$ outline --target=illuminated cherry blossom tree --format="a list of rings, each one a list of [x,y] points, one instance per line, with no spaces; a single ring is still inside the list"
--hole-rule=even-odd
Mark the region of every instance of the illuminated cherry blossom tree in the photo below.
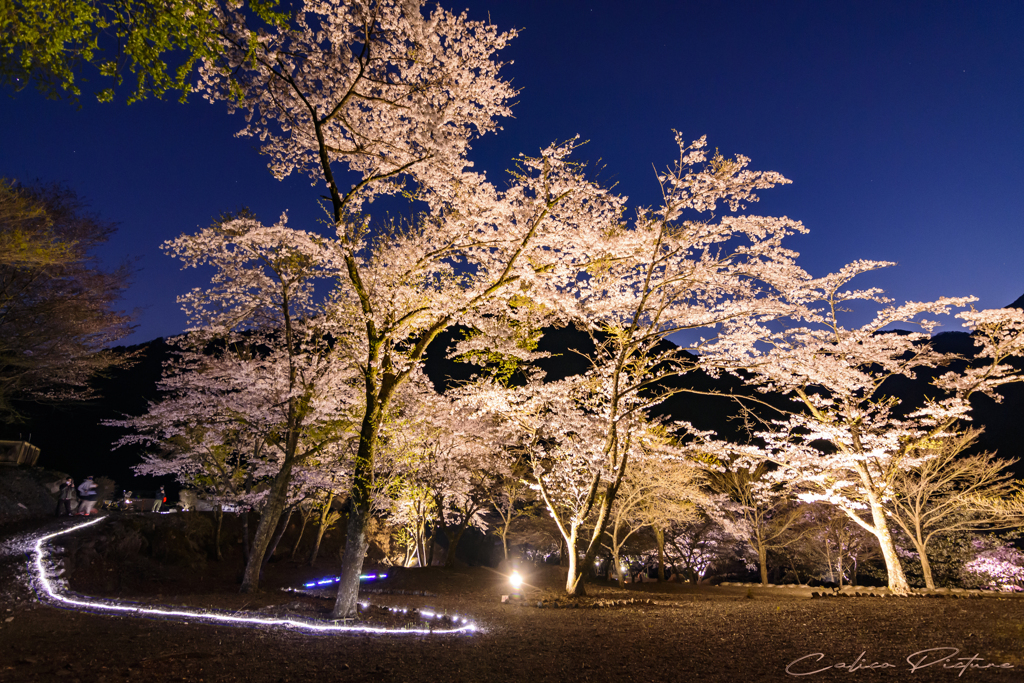
[[[928,546],[933,538],[955,532],[1003,529],[1024,526],[1024,520],[1000,509],[1003,501],[1012,500],[1020,485],[1007,470],[1015,461],[998,459],[992,453],[964,454],[975,442],[979,433],[976,429],[921,444],[920,452],[935,454],[915,467],[898,471],[891,487],[891,517],[911,540],[918,554],[926,587],[931,590],[935,587],[928,555]]]
[[[548,277],[575,243],[564,238],[580,222],[603,224],[599,214],[615,208],[606,193],[586,183],[565,159],[572,145],[550,147],[535,159],[523,158],[512,188],[499,193],[478,174],[469,173],[465,153],[472,138],[496,128],[495,118],[509,114],[507,102],[516,92],[496,75],[501,65],[492,56],[515,34],[438,9],[424,17],[420,3],[385,0],[345,3],[307,2],[296,12],[291,29],[269,28],[255,44],[243,13],[225,15],[227,69],[219,62],[202,66],[200,88],[212,99],[223,99],[246,113],[248,123],[241,133],[259,138],[278,178],[297,170],[309,174],[328,195],[335,236],[331,248],[341,263],[341,278],[332,298],[335,348],[363,378],[365,403],[359,450],[356,457],[346,547],[335,617],[354,617],[370,502],[370,482],[381,423],[396,390],[419,363],[431,341],[449,325],[470,323],[488,306],[528,292],[538,278]],[[371,228],[363,209],[374,197],[403,193],[416,199],[427,213],[407,224]]]
[[[488,505],[496,450],[490,435],[490,426],[485,418],[473,417],[468,409],[454,405],[451,400],[433,393],[431,389],[427,388],[416,396],[414,419],[418,443],[414,470],[410,474],[412,481],[430,492],[435,516],[434,531],[428,553],[428,563],[432,562],[438,534],[443,532],[448,542],[445,567],[454,568],[458,545],[466,529],[472,525],[486,531],[487,525],[482,514]]]
[[[315,282],[338,276],[338,263],[322,237],[289,228],[284,217],[277,225],[265,226],[252,218],[246,216],[223,221],[194,235],[185,235],[165,245],[169,252],[183,261],[186,267],[211,266],[215,271],[209,288],[198,288],[179,298],[195,327],[189,336],[193,346],[204,350],[214,344],[248,349],[251,360],[234,368],[236,374],[228,379],[255,399],[275,459],[274,473],[242,582],[243,592],[257,591],[260,567],[276,526],[287,503],[293,468],[322,449],[324,445],[345,438],[345,430],[351,427],[351,377],[330,351],[327,318],[314,287]]]
[[[903,595],[909,588],[889,530],[889,507],[894,479],[905,469],[914,468],[934,455],[926,449],[931,440],[951,433],[970,413],[970,397],[982,393],[997,399],[1000,385],[1021,379],[1020,372],[1004,361],[1024,350],[1024,312],[1015,309],[959,312],[979,345],[974,364],[960,372],[950,371],[939,375],[932,384],[937,393],[919,405],[902,405],[890,390],[892,378],[915,378],[917,374],[947,365],[957,358],[934,349],[929,334],[938,323],[924,316],[944,313],[970,302],[971,298],[945,298],[930,302],[891,306],[879,289],[849,290],[850,280],[861,274],[893,264],[860,260],[831,275],[807,282],[799,297],[806,305],[805,324],[772,331],[768,326],[749,331],[748,342],[734,345],[737,364],[743,359],[761,389],[791,397],[798,407],[758,434],[768,458],[781,465],[771,476],[799,481],[811,491],[801,496],[806,501],[826,501],[838,507],[852,520],[877,538],[886,564],[890,591]],[[846,327],[842,320],[856,302],[868,302],[880,307],[874,320],[858,327]],[[719,351],[728,356],[727,347],[740,337],[723,337]],[[890,331],[893,325],[921,327],[923,332]],[[754,338],[765,340],[759,347]]]
[[[699,515],[697,504],[706,502],[698,487],[702,480],[702,473],[694,464],[680,457],[666,457],[646,453],[641,457],[633,460],[617,496],[610,515],[608,548],[622,588],[625,584],[620,558],[623,547],[634,534],[647,526],[654,531],[658,553],[659,580],[665,580],[664,563],[665,538],[664,530],[672,525],[693,520]]]
[[[714,490],[729,497],[736,505],[722,508],[723,514],[735,516],[737,521],[741,519],[746,523],[741,526],[743,535],[756,554],[762,584],[768,584],[768,570],[767,561],[769,551],[783,548],[799,539],[799,533],[793,533],[804,513],[797,501],[794,489],[796,482],[789,480],[780,481],[766,477],[769,469],[767,463],[761,462],[750,467],[734,466],[731,462],[726,464],[724,470],[710,470],[707,475]]]
[[[788,181],[777,173],[749,171],[749,158],[708,155],[704,138],[687,145],[678,134],[679,159],[659,177],[664,199],[661,208],[640,210],[629,225],[616,216],[609,223],[589,222],[590,231],[575,238],[586,247],[587,260],[565,261],[579,273],[550,305],[557,306],[591,333],[594,346],[587,375],[547,386],[537,381],[501,400],[500,382],[483,391],[498,413],[521,424],[527,441],[550,452],[536,461],[553,463],[551,468],[535,469],[536,484],[547,480],[546,500],[569,545],[570,572],[566,587],[570,594],[583,593],[582,574],[575,573],[578,535],[585,524],[590,530],[579,566],[589,566],[598,551],[616,495],[629,466],[630,450],[645,440],[647,417],[675,390],[663,380],[698,369],[700,363],[686,351],[699,353],[703,363],[739,367],[735,353],[717,354],[716,335],[728,335],[735,346],[750,342],[749,327],[799,312],[790,292],[801,289],[809,278],[794,262],[795,254],[782,246],[783,239],[804,228],[793,220],[739,213],[757,198],[757,192]],[[464,351],[473,344],[500,343],[501,327],[482,331],[459,348]],[[712,340],[696,339],[686,348],[665,341],[674,334],[703,330]],[[515,355],[514,344],[506,344],[507,353]]]

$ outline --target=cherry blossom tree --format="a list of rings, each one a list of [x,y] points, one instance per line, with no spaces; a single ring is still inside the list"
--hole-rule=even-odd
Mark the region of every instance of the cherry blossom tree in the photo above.
[[[506,441],[519,440],[519,448],[529,453],[530,484],[539,494],[564,541],[568,558],[567,592],[572,595],[585,595],[583,568],[591,565],[602,541],[614,500],[605,502],[610,490],[613,499],[623,480],[605,451],[607,423],[607,388],[596,372],[590,372],[555,382],[536,383],[523,387],[506,387],[489,381],[465,390],[463,400],[474,403],[501,419]],[[664,426],[648,421],[642,411],[628,411],[618,419],[617,429],[621,439],[616,453],[621,464],[628,456],[640,460],[650,458],[683,460],[684,454]],[[587,544],[581,559],[580,544],[585,536]]]
[[[744,467],[728,462],[723,470],[709,470],[708,477],[712,489],[729,497],[736,505],[722,508],[723,514],[734,515],[738,521],[743,520],[744,537],[756,554],[762,584],[768,584],[768,552],[783,548],[799,539],[799,534],[792,533],[803,515],[802,505],[796,502],[795,482],[791,480],[780,481],[766,477],[769,470],[768,464],[763,462]]]
[[[273,478],[258,526],[242,584],[243,593],[257,590],[262,561],[287,501],[293,468],[329,444],[345,438],[345,430],[351,426],[351,379],[330,351],[327,318],[315,291],[315,282],[338,276],[338,264],[326,242],[318,236],[289,228],[284,217],[277,225],[265,226],[247,216],[225,220],[194,235],[186,235],[166,244],[166,249],[189,267],[212,266],[214,273],[209,289],[198,288],[179,298],[196,327],[190,335],[194,344],[204,348],[215,341],[228,347],[241,346],[251,350],[252,361],[239,366],[231,381],[248,386],[247,393],[260,395],[264,424],[274,426],[266,433],[276,459]]]
[[[877,538],[887,567],[889,590],[902,595],[909,590],[890,532],[889,519],[893,480],[905,469],[916,467],[933,455],[925,449],[930,440],[948,435],[969,415],[971,396],[982,393],[997,399],[999,386],[1022,377],[1006,360],[1024,349],[1024,312],[1014,309],[962,312],[957,314],[973,332],[978,348],[974,366],[941,374],[932,382],[937,394],[916,405],[903,405],[891,392],[893,378],[911,378],[949,364],[957,358],[934,350],[929,335],[938,323],[924,316],[943,314],[971,302],[971,298],[945,298],[930,302],[891,306],[879,289],[847,289],[852,278],[893,264],[860,260],[831,275],[808,282],[796,295],[806,306],[804,324],[773,330],[767,326],[748,330],[747,340],[732,347],[738,362],[747,362],[751,380],[763,390],[791,397],[798,407],[760,433],[766,456],[780,466],[771,474],[780,480],[795,479],[812,490],[800,496],[807,501],[826,501],[840,508],[850,519]],[[855,302],[868,302],[880,307],[874,320],[858,327],[846,327],[842,322]],[[718,351],[728,356],[727,347],[743,337],[722,337]],[[922,332],[891,331],[893,325],[921,327]],[[760,347],[753,339],[765,340]]]
[[[976,557],[966,564],[963,569],[962,574],[982,584],[988,588],[1008,592],[1024,592],[1024,554],[1011,544],[988,547],[982,542],[978,542],[976,546],[979,551]]]
[[[423,377],[406,384],[401,400],[404,407],[402,411],[403,437],[405,444],[405,485],[411,492],[428,492],[434,517],[433,532],[426,556],[426,564],[432,564],[438,536],[443,533],[448,541],[445,567],[453,567],[459,542],[467,528],[474,526],[485,529],[487,525],[483,513],[488,504],[496,458],[491,426],[487,419],[472,415],[470,410],[454,403],[451,398],[437,394]]]
[[[185,349],[164,368],[164,376],[158,384],[163,399],[151,402],[145,415],[104,422],[109,426],[122,427],[130,432],[116,442],[115,447],[137,444],[148,449],[141,464],[135,467],[136,473],[153,476],[172,476],[185,487],[199,491],[213,504],[215,515],[215,545],[217,558],[221,559],[220,544],[223,506],[228,504],[247,510],[258,502],[258,494],[252,494],[252,482],[269,475],[267,436],[273,426],[264,419],[268,405],[259,385],[236,381],[248,374],[242,370],[248,361],[232,352],[216,356],[187,350],[187,341],[178,339]]]
[[[341,5],[308,1],[296,13],[290,28],[268,28],[256,41],[243,13],[225,13],[225,62],[203,64],[200,87],[210,99],[223,99],[248,114],[243,134],[259,138],[278,178],[295,171],[308,173],[330,198],[330,214],[337,235],[331,246],[342,264],[342,277],[332,298],[336,353],[346,358],[363,378],[365,402],[360,447],[356,457],[346,547],[335,617],[354,617],[370,501],[369,475],[372,471],[382,418],[396,391],[420,361],[431,341],[449,325],[469,323],[488,306],[531,291],[534,282],[549,275],[576,244],[565,240],[571,228],[615,209],[607,194],[585,182],[566,158],[573,145],[551,147],[535,159],[523,158],[512,188],[500,193],[468,169],[465,153],[472,138],[496,128],[495,118],[509,114],[507,102],[516,92],[497,75],[501,65],[492,56],[515,34],[438,9],[424,17],[420,2],[364,1]],[[417,199],[427,212],[412,222],[372,229],[364,209],[374,197],[403,193]]]
[[[703,500],[698,486],[702,480],[702,474],[694,464],[681,459],[651,456],[634,459],[624,480],[611,512],[608,549],[617,572],[620,588],[625,585],[620,558],[623,546],[640,530],[649,527],[654,531],[658,554],[659,580],[665,580],[664,564],[665,528],[695,519],[699,514],[697,503]]]
[[[569,546],[570,571],[566,589],[573,595],[583,592],[582,575],[575,572],[576,543],[583,523],[594,513],[580,566],[589,566],[598,551],[617,492],[628,469],[631,438],[650,413],[674,391],[664,380],[697,369],[699,363],[687,351],[699,352],[704,363],[722,362],[736,368],[736,354],[718,354],[713,335],[728,334],[735,345],[749,341],[748,328],[798,311],[789,294],[809,278],[794,262],[795,254],[781,245],[784,238],[804,228],[793,220],[738,213],[757,199],[757,192],[788,181],[777,173],[749,171],[749,158],[708,155],[704,138],[687,145],[678,134],[679,159],[659,177],[664,199],[661,208],[640,210],[630,225],[613,215],[608,223],[590,223],[593,244],[586,249],[588,260],[574,262],[578,273],[557,303],[592,334],[595,349],[589,357],[591,368],[584,378],[568,380],[553,391],[574,398],[567,402],[553,396],[551,389],[536,381],[530,385],[534,400],[517,388],[503,405],[496,384],[490,392],[496,410],[508,418],[523,408],[522,426],[537,445],[552,444],[558,457],[540,457],[539,462],[560,462],[571,474],[535,471],[538,479],[547,477],[567,494],[566,500],[547,504],[556,518],[566,509],[562,533]],[[704,329],[713,340],[697,339],[686,349],[667,342],[669,335]],[[500,325],[459,346],[472,351],[472,344],[500,343]],[[526,424],[539,415],[561,415],[543,429]],[[505,346],[510,355],[518,353],[511,342]],[[713,216],[721,204],[725,215]],[[540,412],[532,404],[547,406]]]
[[[839,509],[826,503],[802,504],[798,509],[801,514],[800,519],[790,530],[792,541],[785,546],[786,552],[820,579],[833,583],[840,587],[846,584],[856,585],[859,570],[878,560],[881,555],[876,537],[854,522]]]
[[[499,520],[495,525],[497,534],[502,542],[503,556],[505,560],[509,560],[509,536],[514,524],[519,520],[536,514],[537,500],[528,482],[529,454],[517,448],[499,447],[490,472],[492,483],[485,492],[492,508]]]
[[[924,443],[920,449],[921,453],[934,452],[933,456],[914,467],[901,470],[896,474],[891,487],[891,517],[907,535],[918,554],[926,588],[935,589],[927,547],[934,537],[961,531],[976,531],[1012,528],[1024,525],[1022,520],[999,510],[1000,504],[1019,490],[1019,484],[1007,470],[1015,461],[1000,460],[990,453],[967,455],[963,454],[976,442],[979,431],[970,430],[938,439],[930,444]]]
[[[671,562],[693,583],[697,583],[713,571],[724,569],[730,565],[741,563],[749,569],[753,569],[749,545],[742,542],[739,528],[727,518],[717,514],[715,510],[704,508],[696,519],[671,525],[666,530],[666,552]]]

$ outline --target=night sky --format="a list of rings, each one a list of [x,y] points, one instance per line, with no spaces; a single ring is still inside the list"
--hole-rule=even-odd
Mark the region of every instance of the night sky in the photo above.
[[[706,134],[711,148],[752,157],[752,168],[782,172],[795,184],[767,192],[755,211],[801,219],[812,233],[791,242],[808,270],[819,276],[861,257],[897,261],[899,266],[862,283],[885,287],[898,301],[975,294],[981,307],[1002,307],[1024,294],[1024,3],[1016,1],[956,2],[642,2],[631,8],[623,1],[479,0],[468,3],[470,18],[490,18],[502,28],[524,29],[502,58],[514,62],[503,72],[522,90],[514,118],[503,122],[504,131],[476,142],[471,159],[500,183],[512,157],[579,134],[589,141],[583,155],[604,165],[597,178],[616,183],[634,207],[657,202],[656,170],[675,160],[672,128],[691,140]],[[267,223],[287,209],[293,227],[316,230],[318,193],[303,176],[274,181],[251,140],[232,137],[243,120],[194,96],[184,106],[175,99],[99,105],[84,96],[82,109],[26,91],[0,99],[0,177],[67,183],[105,219],[119,223],[119,232],[101,255],[109,263],[137,259],[138,275],[122,306],[140,311],[138,331],[124,342],[132,344],[181,332],[186,323],[174,297],[205,281],[195,270],[185,273],[158,248],[163,241],[208,226],[220,213],[248,206]]]

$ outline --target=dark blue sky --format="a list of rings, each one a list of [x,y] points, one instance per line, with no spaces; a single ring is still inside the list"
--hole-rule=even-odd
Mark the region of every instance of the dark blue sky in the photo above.
[[[626,2],[460,0],[474,18],[490,18],[500,26],[524,29],[503,57],[514,62],[505,72],[523,92],[504,131],[476,143],[472,159],[496,181],[514,156],[578,134],[590,141],[584,155],[605,164],[599,178],[616,183],[634,206],[657,202],[654,170],[674,161],[673,128],[691,139],[707,134],[711,147],[752,157],[754,168],[780,171],[795,184],[766,193],[756,211],[801,219],[812,232],[793,241],[805,267],[818,276],[860,258],[895,260],[900,265],[864,283],[884,286],[898,300],[976,294],[982,307],[1004,306],[1024,293],[1024,3],[1016,1],[954,2],[641,2],[630,8]],[[243,120],[195,97],[185,106],[174,101],[103,105],[85,101],[81,109],[25,92],[0,100],[0,176],[65,182],[121,230],[102,255],[111,261],[137,257],[139,272],[123,307],[140,309],[139,328],[127,344],[181,332],[185,324],[174,297],[205,281],[196,271],[184,272],[158,249],[163,241],[206,226],[220,213],[248,206],[269,223],[287,209],[293,226],[310,229],[319,216],[315,189],[302,177],[275,182],[250,140],[233,138]]]

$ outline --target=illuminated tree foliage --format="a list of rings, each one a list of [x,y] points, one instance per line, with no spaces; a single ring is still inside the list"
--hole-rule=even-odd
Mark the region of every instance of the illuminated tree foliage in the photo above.
[[[890,512],[892,520],[897,523],[914,545],[920,559],[923,578],[927,589],[935,588],[928,552],[929,543],[935,538],[955,532],[992,530],[1024,526],[1024,519],[999,509],[1004,501],[1010,501],[1021,486],[1007,469],[1017,461],[996,459],[992,453],[964,454],[975,442],[980,431],[970,430],[924,444],[921,450],[934,455],[913,468],[900,471],[892,483]]]
[[[77,100],[82,94],[81,84],[94,77],[103,86],[95,94],[100,101],[110,101],[127,76],[134,81],[128,104],[151,96],[160,97],[170,90],[179,90],[184,98],[191,89],[190,81],[199,60],[216,60],[222,53],[220,14],[211,10],[218,4],[209,0],[7,0],[0,4],[0,82],[17,90],[32,86],[52,99],[64,96]],[[271,24],[283,23],[284,15],[276,11],[277,0],[253,0],[244,4],[249,11]]]
[[[743,336],[724,336],[721,345],[734,344],[734,354],[746,360],[753,376],[747,378],[765,391],[790,397],[796,406],[756,435],[765,445],[749,449],[752,461],[766,457],[780,466],[767,475],[779,481],[796,480],[808,491],[799,497],[808,502],[823,501],[838,507],[854,522],[877,538],[887,567],[889,590],[901,595],[910,589],[890,534],[892,485],[900,473],[936,456],[929,444],[961,428],[971,411],[971,397],[983,394],[999,401],[1001,386],[1024,379],[1021,372],[1005,361],[1024,352],[1024,311],[1009,309],[961,312],[957,315],[972,332],[976,347],[975,362],[964,370],[947,370],[932,381],[932,395],[915,404],[904,404],[892,391],[892,378],[911,378],[952,364],[958,357],[935,349],[929,336],[938,323],[924,316],[942,314],[973,301],[971,297],[943,298],[930,303],[910,302],[894,307],[879,289],[855,290],[849,284],[858,275],[892,265],[884,262],[857,261],[830,275],[807,282],[799,296],[806,305],[802,324],[773,329],[766,325]],[[844,325],[854,302],[873,304],[879,309],[873,320],[857,328]],[[917,333],[892,330],[893,325],[921,327]]]
[[[87,381],[97,372],[124,361],[106,349],[113,342],[131,332],[130,317],[112,308],[129,281],[130,269],[126,266],[110,271],[102,269],[91,252],[109,238],[115,227],[86,212],[83,203],[71,190],[57,185],[26,187],[0,179],[0,415],[9,420],[18,418],[12,399],[56,401],[88,398],[92,394]]]
[[[798,539],[800,535],[791,533],[805,512],[796,503],[794,488],[795,482],[791,480],[779,482],[765,477],[769,465],[763,462],[749,468],[733,466],[726,462],[724,471],[712,470],[707,475],[714,490],[727,496],[734,504],[723,509],[723,514],[744,520],[742,535],[757,555],[761,581],[763,585],[768,583],[768,551],[781,549]]]

